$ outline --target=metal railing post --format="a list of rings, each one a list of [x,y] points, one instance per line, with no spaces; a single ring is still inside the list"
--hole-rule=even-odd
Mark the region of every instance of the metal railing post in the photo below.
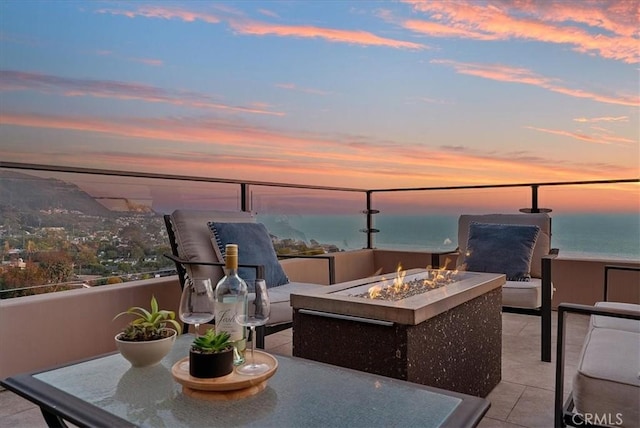
[[[538,185],[532,185],[531,187],[532,191],[531,198],[532,196],[531,203],[531,213],[538,213],[540,212],[538,206]]]
[[[366,228],[360,231],[367,233],[367,249],[371,249],[375,247],[374,246],[373,234],[379,232],[379,230],[373,227],[373,215],[379,213],[379,211],[372,209],[372,191],[366,191],[366,210],[362,212],[366,214]]]
[[[241,191],[240,201],[241,205],[241,211],[246,212],[251,212],[252,208],[250,192],[250,184],[246,183],[240,183]]]

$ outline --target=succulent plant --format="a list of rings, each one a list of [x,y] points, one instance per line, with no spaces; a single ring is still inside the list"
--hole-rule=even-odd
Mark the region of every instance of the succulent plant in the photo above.
[[[221,332],[216,334],[213,328],[209,328],[204,335],[195,338],[191,346],[191,349],[196,352],[205,353],[217,353],[223,351],[232,346],[229,333],[225,332]]]
[[[125,341],[148,341],[160,339],[170,336],[172,334],[166,329],[169,323],[179,334],[182,330],[181,326],[175,319],[175,312],[167,310],[160,310],[155,295],[151,297],[150,311],[141,307],[132,307],[127,310],[116,315],[114,320],[123,315],[133,315],[138,316],[128,324],[118,338]]]

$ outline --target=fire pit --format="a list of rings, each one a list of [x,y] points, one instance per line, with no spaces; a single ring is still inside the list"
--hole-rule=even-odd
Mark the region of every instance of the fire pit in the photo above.
[[[442,287],[457,281],[459,276],[458,271],[440,270],[428,270],[423,273],[417,274],[407,278],[405,273],[399,265],[396,277],[390,282],[386,280],[382,280],[369,288],[366,293],[355,294],[355,297],[361,297],[382,300],[398,301]]]
[[[291,304],[294,310],[293,327],[293,355],[300,357],[474,395],[485,397],[501,380],[501,288],[505,280],[504,275],[481,273],[415,269],[407,271],[399,271],[395,278],[390,279],[380,276],[337,284],[291,295]]]

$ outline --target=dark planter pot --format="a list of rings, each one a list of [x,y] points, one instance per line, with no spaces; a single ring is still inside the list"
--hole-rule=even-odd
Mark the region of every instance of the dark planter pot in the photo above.
[[[220,353],[206,354],[200,353],[190,350],[189,355],[189,372],[191,376],[199,378],[214,378],[224,376],[230,374],[233,370],[233,349],[232,347]]]

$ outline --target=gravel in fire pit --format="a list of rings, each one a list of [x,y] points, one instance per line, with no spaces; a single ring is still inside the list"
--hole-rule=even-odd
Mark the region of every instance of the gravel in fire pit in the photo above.
[[[398,301],[439,288],[457,281],[455,273],[450,271],[443,274],[441,271],[435,271],[431,278],[417,279],[405,282],[396,278],[393,284],[386,286],[376,285],[370,288],[368,292],[354,295],[354,297],[358,297],[378,300],[391,301]]]

